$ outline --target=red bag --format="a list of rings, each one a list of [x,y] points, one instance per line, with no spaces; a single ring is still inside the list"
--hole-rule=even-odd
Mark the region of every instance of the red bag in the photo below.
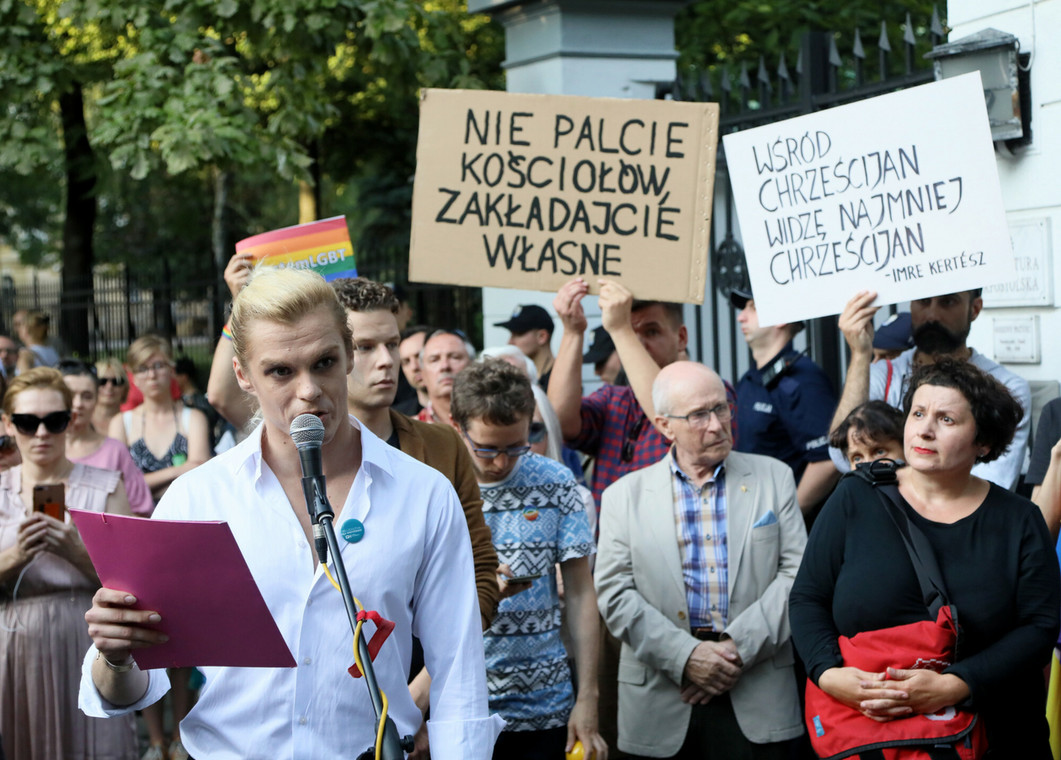
[[[806,690],[806,721],[813,748],[820,758],[831,760],[863,754],[887,760],[915,760],[943,755],[969,760],[982,758],[987,749],[985,726],[974,712],[949,707],[933,715],[913,715],[882,723],[875,721],[824,693],[808,679]],[[943,605],[935,621],[924,621],[838,638],[844,665],[871,672],[883,672],[889,667],[901,669],[929,669],[939,672],[952,664],[957,635],[951,608]]]

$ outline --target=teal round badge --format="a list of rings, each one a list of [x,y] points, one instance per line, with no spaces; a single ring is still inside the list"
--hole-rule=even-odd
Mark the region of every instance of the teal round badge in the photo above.
[[[345,521],[342,525],[341,530],[341,534],[345,540],[351,543],[356,543],[362,540],[365,533],[365,529],[363,523],[356,519],[351,518]]]

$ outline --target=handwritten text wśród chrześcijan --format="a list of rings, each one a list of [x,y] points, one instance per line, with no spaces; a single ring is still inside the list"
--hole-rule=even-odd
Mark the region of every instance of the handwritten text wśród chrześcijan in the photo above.
[[[952,213],[962,204],[963,177],[925,178],[917,145],[892,146],[852,156],[839,155],[828,132],[819,130],[792,137],[779,137],[766,145],[751,147],[759,178],[758,203],[770,215],[764,222],[772,279],[780,285],[865,268],[874,270],[897,282],[984,264],[982,251],[933,258],[922,222],[928,214]]]

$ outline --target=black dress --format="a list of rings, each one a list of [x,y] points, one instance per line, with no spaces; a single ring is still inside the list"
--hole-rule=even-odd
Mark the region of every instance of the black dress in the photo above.
[[[945,671],[961,677],[971,689],[971,706],[985,718],[993,758],[1050,758],[1043,672],[1057,640],[1061,607],[1061,577],[1046,526],[1036,505],[993,484],[983,502],[972,514],[950,525],[926,520],[904,502],[902,506],[934,548],[950,600],[957,608],[964,636],[958,662]],[[915,573],[895,526],[871,485],[855,477],[845,477],[822,511],[812,531],[790,598],[790,614],[794,643],[814,683],[827,668],[842,665],[837,637],[928,619]]]

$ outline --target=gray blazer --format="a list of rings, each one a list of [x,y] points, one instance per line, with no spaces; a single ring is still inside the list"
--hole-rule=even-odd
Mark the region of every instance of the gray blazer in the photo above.
[[[676,531],[668,456],[660,462],[621,478],[603,493],[595,577],[599,609],[610,632],[622,641],[619,669],[619,749],[651,757],[666,757],[678,753],[688,728],[692,707],[679,699],[684,665],[699,641],[692,636]],[[801,735],[803,728],[793,667],[794,660],[787,609],[789,593],[807,541],[791,468],[776,459],[733,451],[725,462],[729,583],[729,621],[725,631],[734,641],[744,664],[743,674],[730,693],[736,718],[745,736],[754,743],[781,741]]]

